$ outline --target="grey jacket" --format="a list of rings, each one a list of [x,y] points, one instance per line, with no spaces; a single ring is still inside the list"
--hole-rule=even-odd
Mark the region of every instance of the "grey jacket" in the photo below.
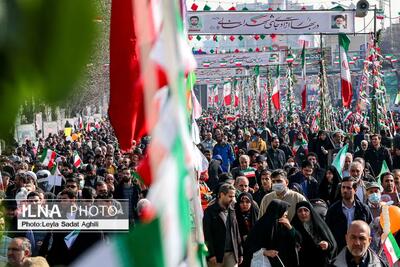
[[[331,267],[343,267],[350,266],[347,264],[346,257],[346,253],[347,247],[344,247],[341,251],[334,259],[331,264]],[[367,253],[369,254],[369,258],[368,267],[387,267],[387,265],[378,257],[376,253],[369,248],[368,249]]]

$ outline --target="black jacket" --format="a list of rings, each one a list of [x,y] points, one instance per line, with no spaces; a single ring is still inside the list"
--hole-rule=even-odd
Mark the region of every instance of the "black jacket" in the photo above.
[[[338,252],[346,245],[345,236],[347,232],[347,220],[345,215],[342,209],[342,201],[340,200],[334,203],[330,207],[327,212],[326,218],[326,222],[330,229],[331,229],[332,233],[336,240],[337,244]],[[354,220],[362,220],[369,224],[370,224],[373,218],[369,207],[356,198],[355,203]]]
[[[282,169],[284,166],[286,162],[286,157],[284,152],[280,149],[279,148],[275,150],[271,148],[270,147],[267,151],[267,160],[269,168],[273,170],[278,169]]]
[[[373,148],[368,149],[365,153],[365,158],[364,156],[365,161],[369,163],[371,166],[374,173],[372,174],[376,177],[380,173],[383,161],[384,160],[385,160],[389,169],[392,170],[392,166],[393,164],[391,155],[388,149],[382,146],[380,146],[377,150]]]
[[[222,263],[225,251],[226,227],[223,219],[221,214],[222,210],[217,200],[214,204],[206,208],[203,219],[203,227],[205,240],[208,250],[208,258],[216,257],[218,263]],[[240,235],[237,221],[235,211],[231,206],[228,209],[231,228],[231,234],[233,246],[233,252],[237,262],[239,261],[239,257],[243,255],[242,247],[242,243]]]

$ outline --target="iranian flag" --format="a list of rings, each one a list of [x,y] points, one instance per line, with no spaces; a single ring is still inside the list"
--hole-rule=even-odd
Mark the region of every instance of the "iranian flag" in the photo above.
[[[348,144],[347,144],[341,148],[335,157],[332,163],[332,166],[335,167],[341,177],[342,177],[342,170],[344,166],[346,154],[348,149]]]
[[[146,114],[146,108],[145,103],[149,103],[154,95],[156,90],[164,86],[167,82],[164,70],[161,64],[152,60],[150,54],[156,46],[160,32],[159,6],[156,3],[160,0],[146,1],[119,0],[121,1],[112,1],[111,16],[110,41],[110,100],[108,113],[120,145],[121,150],[125,151],[130,149],[132,145],[132,140],[141,138],[148,130],[149,124],[153,122]]]
[[[78,126],[81,131],[83,128],[83,121],[82,116],[79,116],[78,121]]]
[[[56,154],[55,152],[47,148],[43,150],[40,160],[41,163],[49,169],[51,169],[53,166],[55,162]]]
[[[382,174],[389,172],[390,172],[390,170],[386,162],[386,160],[383,160],[380,172],[376,178],[379,184],[381,185],[381,179],[380,179]]]
[[[151,211],[147,214],[154,214],[154,218],[149,217],[142,223],[136,226],[129,235],[119,236],[109,244],[101,243],[87,255],[72,266],[141,266],[164,267],[189,266],[200,266],[200,257],[197,257],[198,251],[189,251],[194,249],[194,243],[190,242],[191,234],[191,221],[188,191],[193,180],[194,161],[193,156],[193,145],[191,141],[187,123],[186,96],[184,80],[184,67],[181,60],[185,57],[179,51],[178,39],[184,36],[181,25],[182,19],[178,14],[179,7],[177,0],[161,0],[163,14],[163,33],[166,45],[164,51],[170,66],[167,70],[169,85],[169,93],[166,102],[162,105],[159,118],[151,132],[152,142],[149,147],[150,165],[154,174],[153,181],[147,197],[152,204]]]
[[[344,117],[344,121],[345,121],[349,120],[353,113],[353,112],[349,110],[345,113]]]
[[[224,82],[223,89],[224,105],[226,106],[230,106],[232,101],[231,100],[231,83],[229,82],[225,83]]]
[[[234,107],[238,107],[239,105],[239,84],[238,80],[235,80],[234,83],[235,90],[234,93]]]
[[[234,107],[238,107],[239,105],[239,91],[237,90],[235,91],[234,100]]]
[[[305,46],[305,42],[304,42],[301,56],[302,62],[302,84],[301,88],[302,106],[302,110],[305,111],[307,104],[307,83],[306,78],[307,80],[306,73],[306,63]]]
[[[383,249],[387,259],[390,267],[392,267],[400,258],[400,249],[392,233],[390,231],[383,245]]]
[[[74,151],[73,156],[73,165],[77,168],[78,168],[83,164],[80,157],[79,156],[78,152],[76,151]]]
[[[213,98],[214,104],[218,104],[219,100],[218,93],[218,86],[219,85],[215,84],[213,89],[214,93],[213,91],[214,100]]]
[[[344,34],[339,34],[339,44],[341,73],[341,87],[342,99],[343,107],[349,108],[351,104],[353,94],[352,89],[351,78],[348,60],[347,54],[350,42],[349,38]]]
[[[278,64],[277,66],[276,73],[276,77],[275,79],[273,88],[272,93],[272,101],[274,106],[276,110],[280,110],[280,100],[279,85],[279,81],[280,69]]]

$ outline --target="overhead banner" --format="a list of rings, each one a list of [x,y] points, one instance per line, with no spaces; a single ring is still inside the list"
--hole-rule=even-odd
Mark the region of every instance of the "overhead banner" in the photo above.
[[[250,76],[254,74],[254,72],[252,68],[248,69],[242,68],[238,67],[240,68],[207,68],[199,69],[195,70],[196,76],[198,80],[201,79],[216,79],[226,77],[241,77]]]
[[[333,34],[342,33],[354,33],[355,29],[354,25],[355,11],[308,11],[279,11],[251,12],[247,11],[221,12],[210,11],[204,12],[188,12],[187,17],[188,32],[194,34],[295,34],[304,35],[302,34],[329,33]]]
[[[239,53],[217,54],[200,54],[194,55],[198,65],[198,69],[207,68],[232,67],[250,66],[254,66],[259,65],[259,66],[268,65],[274,65],[278,64],[283,63],[283,57],[281,56],[281,52],[255,52],[251,53]]]

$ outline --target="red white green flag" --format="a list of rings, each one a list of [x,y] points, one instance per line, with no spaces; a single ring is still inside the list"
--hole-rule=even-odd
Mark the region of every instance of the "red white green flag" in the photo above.
[[[341,87],[342,99],[343,107],[350,108],[351,103],[353,95],[349,65],[348,59],[347,55],[350,42],[349,38],[344,34],[339,34],[339,44],[341,73]]]
[[[302,109],[303,111],[306,109],[307,103],[307,85],[306,78],[307,80],[306,73],[306,67],[305,42],[304,42],[301,56],[302,62],[302,84],[301,88],[302,104]]]
[[[400,258],[400,249],[396,241],[396,240],[391,232],[389,232],[388,236],[385,241],[383,245],[383,249],[384,251],[390,267],[392,267]]]
[[[169,88],[168,98],[162,106],[158,119],[151,132],[152,142],[149,147],[149,163],[154,174],[153,181],[147,197],[154,206],[155,218],[140,224],[128,235],[120,236],[110,244],[102,244],[92,250],[92,253],[73,266],[130,266],[137,267],[141,266],[164,267],[189,266],[199,266],[199,263],[189,261],[195,254],[188,252],[194,248],[191,239],[191,220],[188,193],[189,177],[194,168],[194,164],[191,152],[193,145],[190,139],[189,130],[187,123],[186,98],[184,79],[184,68],[182,61],[186,56],[180,52],[179,38],[184,38],[181,24],[183,20],[178,14],[179,7],[176,0],[157,1],[162,8],[163,14],[163,28],[162,33],[165,43],[164,54],[171,66],[165,71],[168,78]]]
[[[272,101],[274,106],[276,110],[280,110],[280,101],[279,84],[279,76],[280,70],[279,65],[277,65],[276,76],[272,92]]]
[[[49,169],[51,169],[53,166],[55,162],[56,154],[55,152],[49,149],[44,149],[41,156],[40,161],[41,163]]]
[[[81,160],[77,151],[74,151],[73,156],[74,161],[73,165],[77,168],[78,168],[84,163]]]
[[[224,84],[223,89],[224,105],[226,106],[230,106],[232,101],[230,100],[232,99],[231,92],[231,83],[229,82],[225,83]]]

